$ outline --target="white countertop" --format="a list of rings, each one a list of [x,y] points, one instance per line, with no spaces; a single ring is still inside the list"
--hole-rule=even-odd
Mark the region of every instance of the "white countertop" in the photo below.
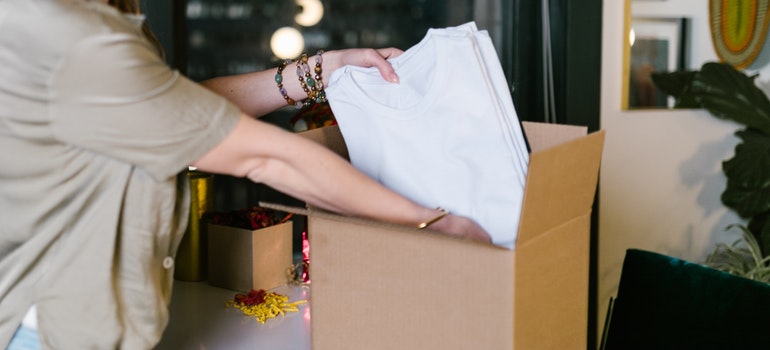
[[[306,304],[300,304],[298,312],[288,312],[283,316],[270,319],[263,324],[234,308],[226,307],[225,302],[233,298],[237,292],[211,286],[204,282],[192,282],[174,281],[174,287],[170,309],[170,321],[162,339],[156,349],[161,350],[209,349],[213,350],[224,349],[229,350],[246,349],[297,350],[310,349],[310,286],[282,286],[268,291],[288,296],[290,302],[308,300]]]

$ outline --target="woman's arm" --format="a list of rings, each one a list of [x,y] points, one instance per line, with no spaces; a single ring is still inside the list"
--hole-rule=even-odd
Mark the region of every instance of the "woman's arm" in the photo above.
[[[225,97],[235,104],[248,115],[259,117],[285,106],[286,102],[277,87],[275,77],[278,67],[262,71],[214,78],[201,82],[203,86]],[[377,67],[385,80],[395,83],[399,81],[394,69],[385,59],[400,55],[403,51],[393,48],[384,49],[351,49],[330,51],[322,54],[322,82],[326,85],[332,72],[345,65],[354,65],[364,67]],[[288,96],[297,101],[304,99],[306,95],[298,81],[295,65],[288,65],[283,72],[283,86],[287,90]],[[308,64],[312,70],[315,65],[317,55],[308,58]]]
[[[228,174],[239,177],[246,177],[255,182],[261,183],[318,207],[343,214],[414,226],[435,217],[440,213],[434,209],[423,207],[388,189],[360,172],[342,158],[314,142],[243,114],[235,129],[217,146],[192,165],[203,171]],[[489,242],[490,238],[480,226],[465,218],[449,215],[429,227],[449,234]]]
[[[286,102],[276,86],[275,78],[277,68],[264,71],[216,78],[202,82],[204,86],[235,103],[244,113],[235,129],[218,145],[193,164],[201,170],[214,173],[222,173],[240,177],[246,177],[255,182],[261,183],[315,206],[342,214],[413,226],[428,221],[442,214],[435,209],[423,207],[381,185],[356,169],[351,164],[332,152],[314,142],[266,123],[251,118],[251,116],[261,116],[284,106]],[[353,49],[332,51],[322,54],[322,80],[325,84],[334,70],[346,65],[377,68],[386,81],[398,83],[399,79],[387,59],[402,54],[401,50],[390,48],[386,49]],[[490,242],[490,236],[473,221],[463,217],[448,215],[430,226],[430,228],[452,235]],[[291,99],[300,100],[307,97],[296,77],[296,66],[287,66],[283,72],[283,85]],[[316,55],[308,59],[308,65],[315,66]]]

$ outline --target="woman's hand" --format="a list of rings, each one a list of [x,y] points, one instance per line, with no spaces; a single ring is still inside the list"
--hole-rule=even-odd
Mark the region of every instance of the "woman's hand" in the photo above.
[[[403,51],[396,48],[384,48],[380,49],[351,49],[337,50],[326,52],[322,55],[323,59],[322,70],[323,68],[323,80],[328,82],[333,71],[344,66],[349,65],[357,66],[367,68],[372,67],[376,67],[385,80],[394,83],[399,83],[399,78],[394,69],[387,59],[399,56]],[[314,58],[308,62],[314,62]]]
[[[428,227],[429,229],[438,231],[453,236],[475,240],[487,243],[491,243],[491,238],[487,232],[484,229],[471,219],[465,217],[453,215],[448,215]]]

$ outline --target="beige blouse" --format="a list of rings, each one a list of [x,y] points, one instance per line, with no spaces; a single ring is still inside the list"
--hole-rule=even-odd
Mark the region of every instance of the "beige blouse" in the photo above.
[[[185,226],[189,204],[189,188],[178,174],[189,164],[219,143],[235,126],[239,113],[235,106],[166,67],[133,22],[102,2],[83,0],[1,0],[0,5],[0,348],[5,348],[29,306],[37,305],[39,331],[44,349],[150,349],[158,342],[167,323],[175,253]]]

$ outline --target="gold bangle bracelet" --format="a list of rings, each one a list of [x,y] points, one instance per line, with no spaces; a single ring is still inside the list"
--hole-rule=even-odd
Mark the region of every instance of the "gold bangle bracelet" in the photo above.
[[[424,229],[445,217],[445,216],[450,215],[448,211],[438,206],[435,210],[440,211],[440,214],[429,220],[421,223],[417,225],[418,229]]]

